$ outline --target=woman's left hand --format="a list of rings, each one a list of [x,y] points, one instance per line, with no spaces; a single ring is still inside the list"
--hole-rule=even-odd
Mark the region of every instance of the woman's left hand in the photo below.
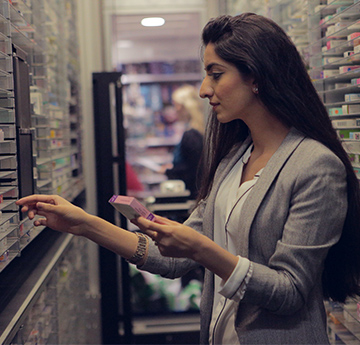
[[[163,256],[174,257],[179,257],[195,259],[197,253],[204,239],[204,235],[202,235],[193,229],[187,226],[157,215],[155,221],[150,221],[142,217],[132,220],[132,223],[139,227],[139,229],[153,239],[158,247],[160,252]]]

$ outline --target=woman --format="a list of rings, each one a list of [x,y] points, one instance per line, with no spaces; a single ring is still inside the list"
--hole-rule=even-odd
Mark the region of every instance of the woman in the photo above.
[[[173,162],[171,167],[166,169],[165,173],[169,179],[179,179],[185,181],[186,189],[190,191],[190,198],[196,199],[198,191],[198,177],[201,172],[197,170],[200,161],[203,148],[204,120],[204,115],[202,111],[202,105],[201,100],[198,96],[198,92],[194,86],[185,84],[174,91],[172,95],[172,100],[179,120],[185,123],[185,129],[180,142],[175,148]]]
[[[202,265],[207,269],[201,305],[201,343],[223,344],[328,344],[323,297],[343,302],[347,296],[359,294],[360,270],[359,191],[358,182],[347,156],[332,127],[326,111],[313,86],[298,52],[284,32],[270,20],[254,14],[243,14],[235,17],[223,16],[210,20],[203,31],[205,77],[200,92],[201,97],[208,98],[213,110],[208,126],[204,181],[197,206],[184,225],[159,217],[153,223],[141,217],[133,221],[147,236],[128,233],[73,206],[57,196],[31,196],[17,201],[32,219],[36,213],[46,218],[35,221],[35,225],[43,224],[55,229],[85,236],[135,262],[140,268],[171,278],[180,276],[196,265]]]

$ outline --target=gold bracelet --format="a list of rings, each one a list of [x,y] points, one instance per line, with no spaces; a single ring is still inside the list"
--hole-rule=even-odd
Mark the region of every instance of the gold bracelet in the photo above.
[[[138,242],[136,250],[132,257],[127,260],[129,262],[133,264],[136,264],[141,261],[144,257],[146,253],[147,245],[148,240],[144,234],[137,232],[134,233],[138,236]]]

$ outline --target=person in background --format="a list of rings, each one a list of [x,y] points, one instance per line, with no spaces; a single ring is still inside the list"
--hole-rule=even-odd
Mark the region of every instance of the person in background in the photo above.
[[[164,171],[168,179],[179,179],[184,181],[186,187],[190,192],[190,199],[196,199],[198,188],[198,180],[201,173],[201,169],[199,165],[203,148],[204,121],[203,104],[199,96],[198,91],[194,86],[186,84],[176,89],[172,95],[172,101],[177,114],[178,120],[185,124],[185,129],[180,142],[174,149],[174,156],[172,165]]]
[[[245,13],[237,16],[222,16],[209,20],[203,31],[205,77],[200,90],[201,97],[208,99],[213,110],[209,118],[205,139],[205,165],[197,205],[184,225],[158,216],[152,222],[140,217],[131,221],[142,231],[135,234],[119,228],[74,206],[59,196],[33,195],[16,201],[32,220],[36,214],[40,216],[34,223],[88,238],[128,259],[141,269],[170,278],[179,277],[200,264],[206,268],[201,305],[201,344],[329,344],[326,328],[326,315],[323,302],[324,298],[344,302],[348,296],[355,296],[360,294],[360,211],[359,184],[348,157],[332,126],[326,110],[313,85],[298,51],[284,31],[270,19],[251,13]]]
[[[133,167],[131,165],[128,161],[125,162],[126,174],[126,178],[127,194],[130,195],[135,195],[140,192],[144,191],[144,187],[137,174]]]

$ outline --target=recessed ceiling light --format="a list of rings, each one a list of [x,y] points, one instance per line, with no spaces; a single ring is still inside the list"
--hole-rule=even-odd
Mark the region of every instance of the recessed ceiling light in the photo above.
[[[165,19],[160,17],[147,17],[142,19],[141,22],[142,25],[148,27],[153,27],[160,26],[164,25],[165,21]]]

